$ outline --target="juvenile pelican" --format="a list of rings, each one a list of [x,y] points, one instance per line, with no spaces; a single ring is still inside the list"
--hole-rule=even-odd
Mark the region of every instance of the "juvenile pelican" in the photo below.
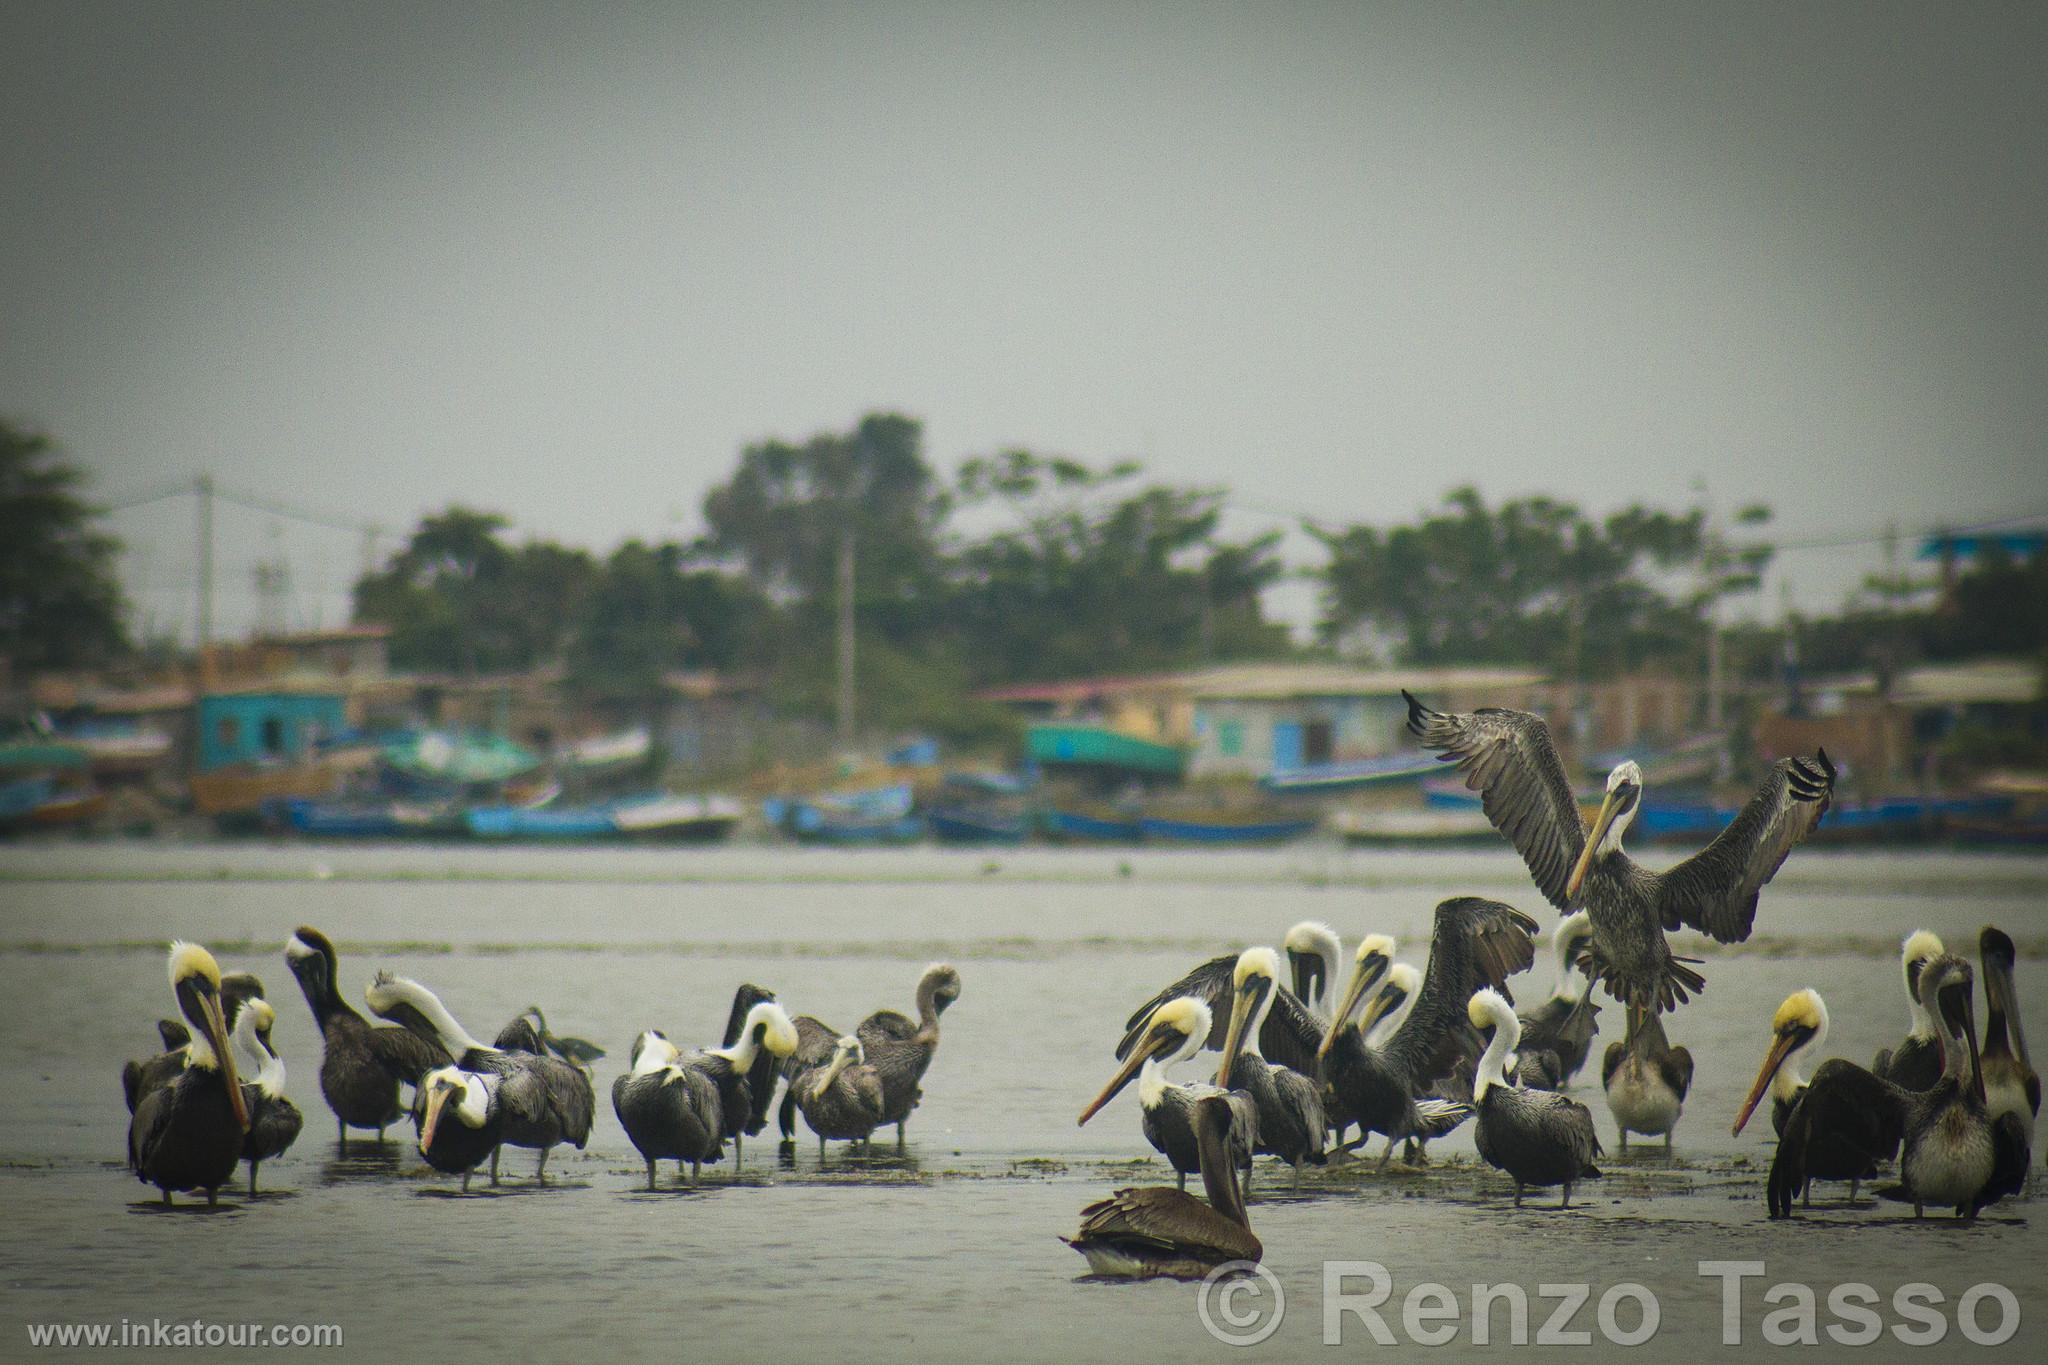
[[[1203,1278],[1217,1266],[1231,1262],[1259,1262],[1264,1247],[1251,1231],[1240,1189],[1228,1170],[1235,1115],[1227,1099],[1213,1094],[1196,1101],[1192,1121],[1208,1204],[1180,1190],[1161,1186],[1124,1188],[1082,1210],[1078,1235],[1064,1240],[1087,1258],[1091,1273],[1101,1276]]]
[[[535,1180],[545,1185],[545,1164],[551,1147],[565,1141],[581,1150],[587,1142],[594,1114],[594,1097],[590,1077],[582,1070],[555,1057],[485,1045],[466,1032],[435,995],[420,983],[380,971],[366,992],[366,1001],[374,1013],[400,1023],[444,1049],[461,1071],[495,1077],[496,1083],[488,1087],[493,1116],[499,1120],[502,1142],[539,1151]],[[497,1184],[497,1156],[492,1152],[492,1181]]]
[[[1272,948],[1254,947],[1241,954],[1234,973],[1233,1008],[1215,1084],[1222,1089],[1243,1091],[1252,1097],[1258,1116],[1258,1139],[1254,1151],[1279,1157],[1293,1167],[1295,1188],[1299,1190],[1301,1163],[1327,1164],[1322,1145],[1327,1125],[1319,1086],[1313,1080],[1288,1068],[1269,1064],[1258,1054],[1257,1031],[1278,990],[1279,956]]]
[[[1507,1000],[1489,988],[1474,993],[1468,1007],[1469,1020],[1475,1028],[1493,1027],[1494,1033],[1478,1063],[1474,1087],[1476,1109],[1475,1141],[1480,1158],[1511,1176],[1515,1183],[1515,1206],[1520,1208],[1525,1186],[1563,1185],[1560,1208],[1568,1208],[1572,1186],[1580,1180],[1602,1174],[1591,1162],[1601,1151],[1588,1107],[1557,1092],[1513,1088],[1505,1079],[1506,1064],[1518,1041],[1520,1022]]]
[[[221,976],[215,959],[200,945],[178,942],[170,946],[168,974],[180,1011],[193,1030],[177,1077],[140,1097],[129,1127],[127,1159],[141,1182],[158,1186],[167,1205],[175,1190],[205,1190],[209,1205],[216,1203],[218,1188],[232,1177],[250,1121],[220,1003]]]
[[[1694,1061],[1687,1047],[1670,1045],[1658,1014],[1631,1008],[1626,1040],[1609,1044],[1603,1059],[1602,1078],[1608,1106],[1617,1126],[1621,1150],[1626,1150],[1630,1131],[1649,1136],[1663,1135],[1668,1150],[1693,1076]]]
[[[1168,1068],[1199,1053],[1213,1026],[1209,1006],[1195,997],[1182,997],[1162,1003],[1117,1073],[1081,1113],[1076,1123],[1083,1125],[1137,1077],[1143,1136],[1172,1164],[1182,1191],[1188,1174],[1203,1169],[1192,1118],[1197,1101],[1209,1096],[1227,1100],[1233,1120],[1224,1147],[1233,1169],[1248,1169],[1259,1139],[1257,1109],[1250,1095],[1200,1082],[1174,1084],[1167,1079]]]
[[[2012,939],[1997,928],[1984,926],[1979,942],[1987,1003],[1985,1034],[1981,1062],[1986,1099],[1993,1119],[2004,1113],[2015,1113],[2023,1123],[2031,1142],[2041,1103],[2041,1082],[2028,1057],[2013,977],[2016,952]]]
[[[1919,989],[1921,976],[1928,964],[1946,954],[1942,940],[1927,930],[1916,930],[1905,939],[1901,951],[1901,966],[1909,1013],[1909,1031],[1904,1041],[1895,1048],[1881,1049],[1870,1068],[1876,1076],[1912,1090],[1928,1089],[1941,1077],[1941,1053],[1937,1027]]]
[[[243,1095],[251,1120],[240,1155],[249,1162],[249,1194],[256,1195],[258,1167],[261,1161],[284,1153],[293,1143],[303,1127],[303,1115],[286,1093],[286,1070],[282,1059],[272,1046],[270,1036],[275,1017],[273,1008],[259,996],[244,1003],[233,1029],[233,1039],[243,1058],[252,1064],[253,1080],[244,1084]]]
[[[631,1070],[615,1079],[612,1092],[615,1113],[646,1164],[649,1191],[655,1190],[656,1161],[668,1159],[691,1164],[690,1184],[696,1185],[702,1162],[722,1159],[724,1116],[718,1088],[703,1070],[681,1065],[682,1054],[659,1030],[646,1030],[637,1037],[632,1050]]]
[[[898,1151],[904,1149],[906,1119],[922,1098],[921,1081],[931,1065],[940,1041],[940,1015],[961,993],[960,975],[954,967],[942,963],[929,965],[920,978],[916,992],[918,1018],[915,1023],[895,1011],[879,1011],[865,1019],[855,1031],[864,1048],[866,1061],[880,1076],[884,1093],[883,1123],[896,1124]]]
[[[1430,749],[1457,765],[1492,823],[1517,848],[1546,898],[1562,912],[1583,904],[1592,919],[1595,973],[1619,999],[1653,1010],[1667,1010],[1704,987],[1704,979],[1671,954],[1664,933],[1688,925],[1725,944],[1749,938],[1760,891],[1794,847],[1819,823],[1831,800],[1835,771],[1823,750],[1813,759],[1781,759],[1734,821],[1700,853],[1661,874],[1640,867],[1621,850],[1621,840],[1640,807],[1643,774],[1634,762],[1624,762],[1609,773],[1605,801],[1588,832],[1544,720],[1531,713],[1493,708],[1460,715],[1434,713],[1406,692],[1409,729]]]
[[[869,1143],[873,1129],[882,1123],[885,1101],[884,1085],[878,1070],[865,1062],[864,1046],[857,1036],[845,1035],[836,1041],[831,1059],[824,1065],[804,1071],[790,1083],[796,1104],[819,1141],[819,1155],[822,1163],[827,1139]]]
[[[1920,994],[1933,1019],[1942,1056],[1942,1074],[1928,1090],[1912,1091],[1839,1058],[1822,1063],[1790,1116],[1772,1164],[1766,1193],[1772,1218],[1791,1217],[1792,1199],[1814,1175],[1815,1159],[1876,1153],[1889,1143],[1901,1144],[1900,1171],[1905,1192],[1920,1217],[1927,1204],[1954,1207],[1958,1217],[1973,1218],[1979,1209],[2024,1188],[2031,1155],[2022,1119],[2009,1113],[1992,1118],[1985,1103],[1974,1024],[1972,968],[1960,958],[1945,955],[1928,963],[1920,978]]]
[[[348,1128],[375,1129],[381,1142],[385,1128],[400,1117],[399,1088],[401,1082],[416,1087],[427,1072],[452,1061],[443,1046],[395,1025],[372,1026],[350,1007],[338,989],[338,959],[333,943],[321,932],[301,925],[287,945],[285,954],[323,1036],[323,1056],[319,1076],[322,1094],[336,1117],[340,1150],[345,1155]]]

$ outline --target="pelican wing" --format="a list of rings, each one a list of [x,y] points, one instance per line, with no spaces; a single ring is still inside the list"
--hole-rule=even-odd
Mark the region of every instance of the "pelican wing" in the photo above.
[[[368,1030],[369,1049],[379,1065],[396,1079],[416,1085],[427,1072],[451,1064],[452,1058],[438,1043],[421,1037],[401,1025],[374,1026]]]
[[[1830,1058],[1818,1067],[1786,1120],[1768,1178],[1767,1197],[1772,1217],[1789,1217],[1793,1201],[1805,1185],[1810,1156],[1828,1148],[1828,1168],[1842,1170],[1860,1167],[1874,1172],[1876,1163],[1896,1156],[1917,1096],[1844,1059]]]
[[[1527,712],[1485,707],[1466,715],[1433,712],[1404,690],[1409,709],[1408,729],[1444,761],[1456,764],[1469,789],[1479,792],[1487,819],[1516,847],[1546,899],[1561,911],[1570,907],[1565,885],[1584,845],[1586,828],[1544,719]]]
[[[538,1055],[546,1051],[541,1036],[527,1015],[522,1014],[509,1022],[500,1030],[493,1042],[495,1048],[505,1051],[520,1051]]]
[[[1203,963],[1139,1007],[1127,1021],[1127,1032],[1115,1051],[1119,1060],[1125,1059],[1141,1039],[1152,1014],[1167,1001],[1183,996],[1197,997],[1210,1007],[1213,1023],[1204,1047],[1220,1051],[1225,1041],[1232,1004],[1233,975],[1239,954],[1226,954]],[[1326,1025],[1288,987],[1276,985],[1275,998],[1258,1036],[1259,1051],[1269,1060],[1310,1076],[1316,1073],[1316,1057]]]
[[[736,989],[722,1041],[720,1046],[729,1048],[737,1043],[747,1015],[756,1003],[774,1002],[777,998],[773,991],[748,983],[744,983]]]
[[[861,1038],[864,1044],[874,1039],[883,1038],[899,1041],[907,1040],[914,1036],[919,1025],[907,1015],[894,1009],[881,1009],[870,1014],[857,1026],[856,1035]]]
[[[1415,1006],[1385,1048],[1389,1059],[1404,1069],[1417,1088],[1448,1074],[1460,1056],[1476,1051],[1478,1039],[1466,1015],[1471,996],[1484,985],[1508,995],[1507,978],[1533,965],[1536,921],[1503,903],[1477,897],[1454,897],[1441,902],[1436,909],[1430,956]]]
[[[1078,1240],[1098,1240],[1149,1248],[1165,1253],[1191,1253],[1231,1260],[1259,1260],[1263,1246],[1250,1230],[1191,1195],[1169,1187],[1137,1187],[1117,1190],[1110,1197],[1083,1208]]]
[[[1327,1024],[1287,988],[1276,984],[1274,1000],[1260,1031],[1259,1048],[1267,1060],[1304,1076],[1314,1076],[1317,1072],[1317,1054],[1322,1044]]]
[[[2020,1114],[2007,1110],[1992,1121],[1994,1163],[1992,1175],[1986,1186],[1971,1201],[1971,1214],[2004,1197],[2023,1195],[2026,1189],[2031,1161],[2029,1125]]]
[[[809,1015],[799,1015],[792,1020],[799,1042],[793,1053],[781,1063],[782,1074],[787,1078],[793,1079],[810,1068],[827,1064],[831,1059],[839,1034],[827,1024]]]
[[[1798,757],[1781,759],[1733,822],[1705,849],[1656,878],[1655,905],[1666,931],[1689,925],[1724,943],[1748,939],[1761,889],[1774,875],[1792,849],[1815,828],[1830,805],[1836,771],[1822,749],[1814,760]]]

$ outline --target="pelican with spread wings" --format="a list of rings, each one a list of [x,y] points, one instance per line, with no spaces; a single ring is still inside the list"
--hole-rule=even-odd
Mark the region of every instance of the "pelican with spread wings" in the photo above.
[[[1701,852],[1661,874],[1642,867],[1621,851],[1622,838],[1641,806],[1642,772],[1634,762],[1622,762],[1609,775],[1604,802],[1588,831],[1545,722],[1535,714],[1493,707],[1462,715],[1434,712],[1405,691],[1409,730],[1461,771],[1493,825],[1514,844],[1546,898],[1562,912],[1583,904],[1595,927],[1590,953],[1596,973],[1625,1004],[1653,1012],[1669,1010],[1705,986],[1703,978],[1671,953],[1664,933],[1689,926],[1723,943],[1744,941],[1750,936],[1759,895],[1793,848],[1816,827],[1831,801],[1836,772],[1825,753],[1781,759],[1731,824]]]

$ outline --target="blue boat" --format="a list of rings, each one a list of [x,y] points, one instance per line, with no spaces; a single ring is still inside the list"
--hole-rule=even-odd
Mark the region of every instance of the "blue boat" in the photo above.
[[[840,845],[888,845],[913,843],[924,836],[926,825],[923,816],[912,814],[888,819],[870,820],[847,817],[826,817],[813,810],[802,813],[812,818],[800,818],[793,828],[797,837],[803,841]]]
[[[53,796],[55,789],[54,781],[47,777],[32,777],[10,781],[0,785],[0,827],[25,822],[36,810]]]
[[[575,806],[531,808],[516,806],[493,806],[473,807],[465,812],[464,823],[470,834],[481,839],[508,840],[516,839],[585,840],[614,837],[619,833],[610,805]]]
[[[1056,839],[1083,842],[1136,843],[1142,838],[1143,831],[1138,817],[1119,814],[1095,814],[1074,810],[1063,810],[1055,807],[1043,810],[1040,814],[1041,824],[1048,836]]]
[[[1220,846],[1269,844],[1285,842],[1308,835],[1317,827],[1318,821],[1314,818],[1251,821],[1185,820],[1146,817],[1139,821],[1143,837],[1149,841]]]
[[[1030,833],[1030,819],[1026,813],[976,806],[956,806],[932,810],[926,818],[932,833],[940,842],[960,844],[1021,844]]]
[[[392,837],[406,832],[398,822],[389,803],[372,803],[329,801],[301,798],[289,798],[279,804],[283,823],[295,831],[309,836],[331,838],[369,838]]]

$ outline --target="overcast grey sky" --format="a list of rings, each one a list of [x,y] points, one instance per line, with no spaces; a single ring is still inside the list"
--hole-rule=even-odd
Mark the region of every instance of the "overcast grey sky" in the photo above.
[[[116,499],[207,470],[238,489],[393,528],[454,500],[504,511],[523,533],[608,548],[623,537],[692,533],[701,496],[749,440],[845,427],[873,407],[921,416],[939,466],[1012,444],[1100,459],[1142,455],[1160,477],[1233,486],[1246,533],[1295,508],[1339,521],[1403,519],[1465,481],[1495,498],[1542,491],[1604,511],[1633,500],[1774,503],[1783,536],[1806,540],[2047,511],[2048,7],[2035,4],[993,5],[102,4],[1,2],[0,410],[49,429]],[[294,622],[341,620],[359,540],[224,510],[221,617],[230,629],[252,619],[251,563],[274,543],[292,563]],[[131,595],[156,628],[190,628],[193,561],[187,502],[120,513]],[[1876,559],[1870,546],[1784,556],[1800,601],[1828,605]]]

